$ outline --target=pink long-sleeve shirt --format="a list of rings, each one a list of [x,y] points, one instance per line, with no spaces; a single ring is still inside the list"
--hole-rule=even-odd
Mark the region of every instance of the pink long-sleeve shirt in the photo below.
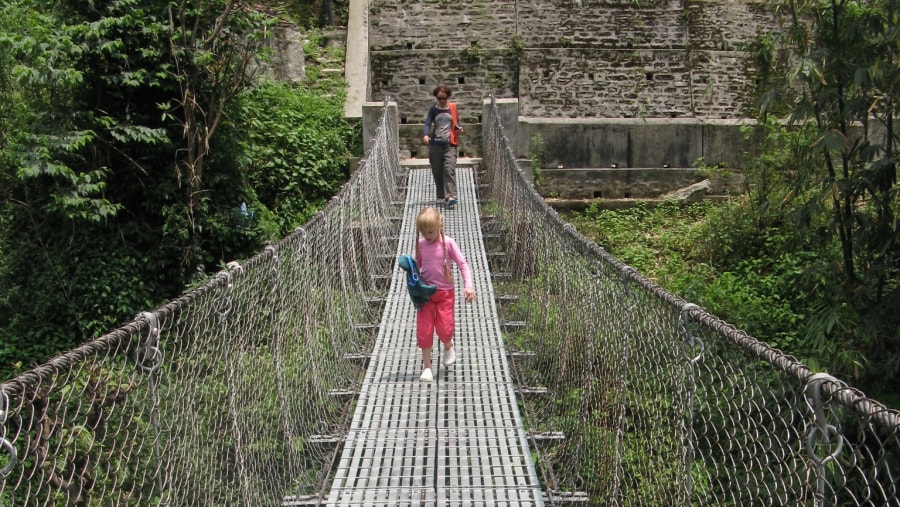
[[[444,246],[440,239],[432,243],[422,237],[418,238],[419,268],[423,282],[430,285],[436,285],[439,290],[454,289],[453,280],[448,281],[444,273],[444,261],[449,268],[450,261],[455,262],[462,277],[465,288],[474,288],[473,279],[466,260],[455,240],[445,235],[443,240],[446,244],[446,257],[444,253]]]

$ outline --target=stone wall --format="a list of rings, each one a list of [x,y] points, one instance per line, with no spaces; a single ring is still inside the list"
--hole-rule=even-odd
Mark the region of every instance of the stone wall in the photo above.
[[[706,165],[736,168],[745,166],[747,153],[753,156],[752,147],[759,142],[761,131],[752,120],[656,119],[565,119],[520,117],[517,126],[517,139],[513,147],[517,157],[526,158],[538,153],[538,138],[540,142],[540,158],[544,168],[693,168],[701,159]],[[748,141],[745,137],[744,127],[753,127],[756,137]]]
[[[742,122],[733,120],[700,121],[657,119],[621,120],[531,118],[519,117],[517,99],[497,99],[496,104],[504,126],[504,134],[510,139],[525,139],[532,135],[542,136],[544,161],[541,168],[534,170],[528,159],[520,159],[519,165],[526,177],[533,181],[541,195],[578,201],[599,200],[657,199],[661,196],[690,189],[687,195],[726,195],[745,191],[743,175],[725,160],[719,160],[718,165],[692,167],[692,157],[710,159],[735,157],[732,147],[743,139]],[[401,125],[394,126],[400,139],[402,158],[427,158],[427,153],[420,142],[421,131],[413,125]],[[367,102],[363,108],[363,145],[368,145],[379,123],[383,102]],[[470,145],[465,135],[460,146],[461,157],[478,156],[466,151]],[[564,164],[575,163],[588,159],[592,165],[586,168]],[[486,100],[483,105],[485,114],[492,105],[492,101]],[[529,148],[511,146],[513,151]],[[388,105],[396,111],[397,104],[392,102]]]
[[[510,87],[514,80],[514,67],[509,56],[494,52],[479,59],[468,58],[460,52],[428,50],[374,52],[370,54],[372,101],[382,101],[387,97],[398,103],[401,123],[423,123],[428,109],[435,101],[430,92],[439,84],[447,84],[453,91],[452,99],[458,103],[461,121],[465,123],[480,123],[483,97],[492,94],[498,97],[514,95],[515,90]]]
[[[262,74],[279,81],[303,81],[305,77],[305,58],[303,46],[303,35],[293,24],[281,23],[273,28],[273,37],[268,39],[266,43],[272,54],[272,59],[268,63],[260,62],[258,71]]]
[[[761,1],[709,0],[653,1],[637,0],[372,0],[369,4],[369,39],[371,70],[371,100],[379,101],[389,96],[398,103],[401,117],[410,123],[422,123],[426,109],[434,102],[429,92],[441,82],[453,88],[464,121],[479,121],[480,103],[485,96],[518,97],[522,116],[573,118],[739,118],[747,112],[752,92],[753,65],[742,48],[761,31],[777,31],[779,22],[772,7]]]
[[[589,170],[579,169],[543,169],[537,189],[544,195],[562,197],[568,199],[637,199],[656,198],[668,192],[689,186],[705,179],[706,175],[692,169],[593,169]]]
[[[371,52],[406,50],[463,50],[476,41],[484,48],[495,48],[506,47],[516,34],[516,0],[369,0],[369,47]]]
[[[726,170],[706,171],[697,169],[633,168],[629,169],[544,169],[540,171],[540,178],[536,183],[536,188],[540,194],[547,197],[568,200],[590,201],[598,199],[609,200],[631,199],[638,200],[650,200],[698,186],[702,188],[699,194],[705,197],[733,195],[746,192],[746,181],[740,173]]]

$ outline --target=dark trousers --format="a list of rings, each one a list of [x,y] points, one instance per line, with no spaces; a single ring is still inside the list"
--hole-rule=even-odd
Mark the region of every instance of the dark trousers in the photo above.
[[[455,197],[457,192],[456,179],[457,147],[450,145],[441,145],[431,144],[429,147],[429,158],[436,189],[436,198],[440,200],[450,197]]]

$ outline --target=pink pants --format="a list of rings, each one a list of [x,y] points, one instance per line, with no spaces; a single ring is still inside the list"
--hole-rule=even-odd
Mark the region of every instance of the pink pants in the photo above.
[[[416,333],[418,346],[424,349],[431,348],[433,344],[433,338],[435,331],[443,344],[451,341],[455,329],[454,312],[455,291],[451,290],[437,290],[423,307],[421,311],[417,311]]]

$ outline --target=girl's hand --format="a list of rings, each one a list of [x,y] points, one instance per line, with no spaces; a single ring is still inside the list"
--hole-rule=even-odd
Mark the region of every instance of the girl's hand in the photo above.
[[[423,136],[423,144],[428,145],[430,140],[429,136],[428,135],[424,135],[426,136]]]
[[[465,288],[464,291],[465,301],[467,302],[471,302],[475,300],[476,296],[474,289],[470,288]]]

